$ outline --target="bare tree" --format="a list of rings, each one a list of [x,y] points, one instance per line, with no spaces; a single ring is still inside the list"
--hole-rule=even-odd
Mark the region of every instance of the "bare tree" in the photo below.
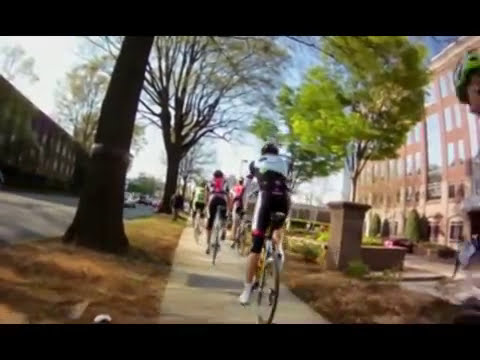
[[[17,45],[15,46],[4,46],[0,48],[0,67],[1,75],[11,82],[13,82],[17,77],[21,77],[25,78],[31,82],[35,82],[39,80],[38,76],[34,73],[34,66],[35,62],[33,58],[26,55],[26,51],[21,46]]]
[[[98,124],[101,107],[110,79],[111,59],[104,57],[93,57],[87,62],[77,66],[67,73],[64,81],[59,84],[56,93],[56,106],[59,120],[72,134],[75,139],[88,151],[92,148]],[[138,152],[144,144],[144,126],[136,124],[134,129],[133,146],[134,152]]]
[[[182,195],[185,197],[186,190],[188,182],[193,179],[197,179],[206,176],[205,171],[205,167],[215,162],[215,154],[213,150],[202,143],[198,143],[190,149],[180,162],[179,169],[179,177],[181,181],[182,185]]]
[[[237,39],[233,37],[169,36],[160,36],[155,39],[153,51],[148,64],[140,111],[145,118],[162,131],[167,158],[166,184],[163,201],[163,211],[170,212],[168,205],[176,188],[180,161],[196,143],[205,137],[214,137],[228,140],[233,132],[244,127],[252,112],[248,112],[256,103],[269,101],[271,92],[278,84],[275,80],[280,80],[282,65],[287,58],[286,52],[269,37],[253,37]],[[114,56],[120,39],[113,37],[89,39],[108,53]]]

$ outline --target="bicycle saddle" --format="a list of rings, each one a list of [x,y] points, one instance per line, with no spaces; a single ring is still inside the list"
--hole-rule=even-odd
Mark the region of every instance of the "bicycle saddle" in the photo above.
[[[271,219],[272,223],[277,224],[281,224],[286,218],[286,214],[285,214],[281,212],[276,212],[271,215]]]

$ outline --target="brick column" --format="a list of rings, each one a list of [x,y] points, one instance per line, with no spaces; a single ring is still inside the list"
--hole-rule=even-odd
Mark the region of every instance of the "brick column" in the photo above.
[[[352,260],[361,260],[361,253],[362,231],[365,214],[371,207],[368,205],[342,201],[327,203],[330,209],[331,219],[331,235],[328,243],[327,262],[327,268],[333,270],[344,270]]]

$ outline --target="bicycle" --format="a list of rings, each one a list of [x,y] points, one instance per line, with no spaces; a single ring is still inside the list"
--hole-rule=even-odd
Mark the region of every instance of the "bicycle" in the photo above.
[[[280,260],[273,240],[273,229],[281,227],[285,220],[286,214],[278,212],[271,214],[271,225],[268,234],[265,239],[259,263],[256,279],[260,279],[255,283],[253,291],[257,291],[257,323],[262,324],[271,324],[273,320],[278,303],[280,276]],[[262,314],[262,308],[265,304],[266,305],[267,314]],[[267,284],[267,280],[272,280],[272,285]]]
[[[246,218],[245,212],[242,212],[240,216],[240,222],[237,228],[236,234],[234,236],[234,241],[232,245],[232,249],[236,247],[237,251],[240,256],[244,256],[246,247],[247,247],[248,230],[251,226],[251,220]]]
[[[202,233],[202,228],[203,224],[201,223],[203,219],[199,211],[198,210],[194,218],[194,222],[193,226],[194,230],[194,237],[197,244],[200,243],[200,237]]]
[[[224,221],[221,217],[221,211],[225,209],[226,211],[226,206],[218,206],[216,211],[213,228],[212,236],[214,236],[214,242],[211,246],[213,251],[212,252],[212,264],[215,265],[215,262],[217,254],[220,248],[220,238],[222,235],[222,233],[224,225]]]

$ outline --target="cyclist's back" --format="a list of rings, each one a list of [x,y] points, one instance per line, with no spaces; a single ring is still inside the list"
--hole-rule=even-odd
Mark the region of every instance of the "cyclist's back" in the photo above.
[[[249,186],[255,177],[257,179],[259,190],[252,221],[252,246],[249,257],[247,261],[247,268],[246,281],[244,290],[240,296],[240,303],[244,304],[248,304],[253,284],[253,279],[262,249],[266,231],[270,224],[271,220],[271,214],[277,212],[287,214],[290,206],[290,201],[287,183],[290,166],[286,159],[279,155],[279,151],[276,145],[267,142],[262,149],[260,158],[250,164],[247,179],[245,194],[247,194]],[[281,261],[283,261],[283,252],[276,236],[277,250],[281,257]],[[284,224],[276,224],[281,227]]]
[[[214,172],[212,180],[208,183],[207,187],[208,195],[208,210],[209,214],[207,224],[207,248],[206,253],[209,254],[210,250],[210,239],[214,222],[218,207],[221,207],[222,211],[220,212],[221,218],[224,222],[226,220],[226,216],[228,201],[229,188],[225,178],[223,174],[220,170]]]

